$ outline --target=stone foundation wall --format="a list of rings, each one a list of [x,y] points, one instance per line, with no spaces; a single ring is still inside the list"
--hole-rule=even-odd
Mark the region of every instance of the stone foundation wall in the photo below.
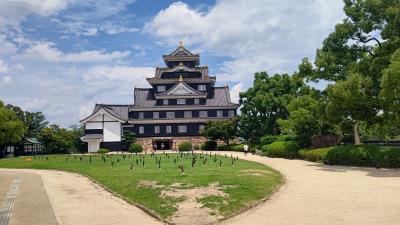
[[[153,140],[160,140],[164,139],[168,140],[168,139],[172,140],[172,150],[173,150],[177,151],[178,149],[179,144],[183,142],[190,142],[194,145],[200,145],[206,141],[207,140],[205,137],[201,136],[187,136],[183,137],[169,137],[171,138],[162,137],[158,138],[158,137],[138,138],[137,138],[136,142],[142,145],[145,152],[146,151],[153,151]]]

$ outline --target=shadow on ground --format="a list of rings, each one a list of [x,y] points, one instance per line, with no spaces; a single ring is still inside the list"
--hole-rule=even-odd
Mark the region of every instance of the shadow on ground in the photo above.
[[[336,166],[321,164],[310,164],[306,166],[318,167],[316,168],[319,170],[330,172],[339,172],[358,171],[367,173],[368,176],[377,177],[400,177],[400,169],[389,169],[383,168],[377,169],[379,168],[365,167],[360,167],[340,166]]]

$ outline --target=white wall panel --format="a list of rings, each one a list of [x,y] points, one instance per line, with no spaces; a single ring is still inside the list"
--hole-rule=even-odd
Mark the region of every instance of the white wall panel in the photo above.
[[[93,122],[89,123],[86,123],[85,126],[86,129],[102,129],[102,122]]]
[[[104,142],[108,142],[121,141],[121,123],[119,122],[106,122],[104,123],[104,127],[103,134],[104,132],[103,140]]]

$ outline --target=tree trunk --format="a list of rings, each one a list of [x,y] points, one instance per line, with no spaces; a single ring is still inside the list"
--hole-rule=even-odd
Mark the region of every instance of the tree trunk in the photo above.
[[[357,122],[355,122],[353,126],[354,136],[354,143],[355,145],[359,145],[361,144],[360,140],[359,127],[359,123]]]

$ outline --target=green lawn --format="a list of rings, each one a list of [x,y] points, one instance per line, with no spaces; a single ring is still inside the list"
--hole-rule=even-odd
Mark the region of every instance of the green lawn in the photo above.
[[[283,181],[281,175],[276,171],[262,164],[243,160],[239,160],[223,155],[219,156],[200,154],[192,155],[188,153],[183,155],[179,154],[134,155],[125,155],[125,159],[120,155],[98,155],[92,156],[54,155],[39,157],[33,157],[32,161],[27,161],[24,157],[4,159],[0,160],[0,167],[11,168],[54,169],[75,172],[88,176],[115,192],[136,203],[143,206],[162,218],[167,218],[174,214],[177,204],[185,199],[159,196],[164,187],[157,187],[151,188],[138,185],[139,181],[156,181],[158,185],[167,187],[175,183],[181,183],[184,188],[205,187],[214,182],[218,182],[220,186],[227,187],[223,190],[229,197],[213,196],[197,199],[205,206],[211,208],[223,216],[227,216],[239,211],[256,202],[272,194]],[[179,167],[182,163],[184,168],[184,174],[181,174]],[[196,157],[196,163],[192,169],[192,157]],[[161,158],[161,170],[157,163]],[[143,158],[145,163],[143,168]]]

